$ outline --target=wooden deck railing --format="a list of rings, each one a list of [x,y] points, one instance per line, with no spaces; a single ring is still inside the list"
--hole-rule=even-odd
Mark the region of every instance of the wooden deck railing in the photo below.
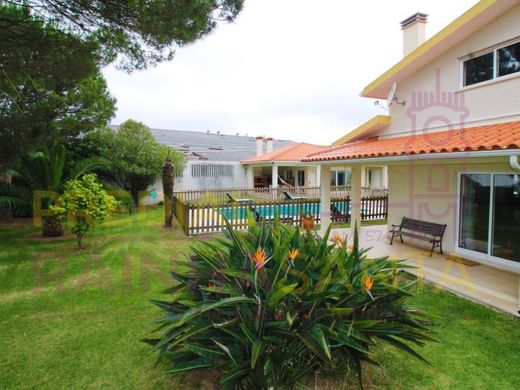
[[[320,200],[316,198],[312,199],[286,200],[272,200],[256,201],[249,203],[231,202],[209,203],[203,204],[199,202],[187,201],[174,197],[174,210],[177,220],[187,235],[214,233],[225,230],[225,220],[226,218],[234,229],[247,229],[247,216],[248,210],[257,221],[274,219],[276,213],[283,222],[300,226],[303,214],[311,216],[317,225],[321,222],[320,211]],[[361,221],[369,220],[386,219],[388,210],[388,196],[379,196],[363,197],[361,203]],[[337,223],[346,223],[350,221],[351,207],[349,197],[332,197],[331,202],[331,221]]]
[[[181,191],[175,192],[174,196],[185,202],[196,203],[201,205],[212,204],[219,205],[217,204],[227,203],[228,199],[226,193],[230,193],[235,199],[248,198],[258,201],[267,201],[282,200],[286,199],[284,192],[287,192],[293,196],[298,197],[305,197],[309,199],[320,199],[320,187],[280,187],[276,188],[266,187],[262,188],[238,188],[216,189],[199,190]],[[350,186],[331,186],[331,198],[343,198],[350,197]],[[387,189],[383,188],[374,188],[362,187],[362,197],[387,196]]]

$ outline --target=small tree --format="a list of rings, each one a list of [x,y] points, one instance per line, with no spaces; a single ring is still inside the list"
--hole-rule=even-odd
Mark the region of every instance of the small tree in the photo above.
[[[154,184],[161,173],[165,158],[169,156],[177,171],[182,171],[185,159],[184,155],[175,149],[157,142],[147,126],[142,123],[132,120],[127,120],[119,126],[117,131],[108,128],[91,131],[85,137],[84,142],[86,146],[90,148],[93,154],[111,160],[111,167],[103,177],[108,181],[125,190],[129,191],[136,207],[139,203],[139,193],[146,191],[149,186]]]
[[[71,180],[65,184],[65,189],[64,194],[60,197],[56,206],[52,207],[58,214],[62,215],[66,214],[72,217],[74,221],[72,231],[76,236],[79,249],[82,249],[82,244],[83,236],[95,225],[104,222],[114,211],[117,205],[117,201],[103,189],[95,174],[86,174],[81,179],[75,180]]]
[[[173,217],[173,191],[174,181],[175,167],[171,161],[170,157],[168,156],[165,161],[163,165],[162,176],[163,192],[164,196],[165,220],[165,227],[172,227]]]

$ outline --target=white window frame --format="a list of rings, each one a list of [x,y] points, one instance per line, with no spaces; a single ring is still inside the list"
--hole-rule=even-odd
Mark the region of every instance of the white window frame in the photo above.
[[[459,59],[460,65],[460,89],[470,89],[474,87],[480,86],[511,78],[520,77],[520,71],[512,73],[507,75],[501,76],[498,75],[498,50],[508,46],[520,43],[520,38],[516,37],[509,41],[504,42],[491,47],[471,54],[463,57]],[[493,53],[493,76],[491,79],[468,85],[464,85],[465,81],[465,70],[464,66],[465,62],[472,59],[489,53]]]
[[[345,168],[342,168],[338,169],[331,169],[331,179],[334,178],[335,186],[344,186],[348,185],[347,182],[347,169]],[[338,176],[339,172],[343,172],[344,173],[345,183],[341,185],[339,184],[338,183]]]
[[[483,264],[510,271],[520,273],[520,263],[512,260],[505,259],[491,255],[491,246],[493,241],[492,237],[493,233],[493,223],[494,215],[493,211],[494,201],[494,189],[495,175],[508,174],[506,175],[517,174],[519,172],[509,171],[459,171],[457,179],[457,197],[456,228],[455,247],[454,249],[455,253],[461,255],[462,257],[477,261]],[[470,174],[486,174],[491,176],[489,215],[488,240],[488,246],[486,254],[459,247],[460,228],[461,185],[462,175],[466,175]]]

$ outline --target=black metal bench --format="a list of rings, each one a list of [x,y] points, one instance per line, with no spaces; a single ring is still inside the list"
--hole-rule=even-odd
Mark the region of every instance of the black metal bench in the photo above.
[[[431,257],[435,247],[440,247],[440,253],[443,254],[442,245],[443,236],[447,225],[445,224],[440,224],[403,217],[400,225],[392,225],[390,232],[392,236],[390,244],[392,245],[395,236],[398,236],[403,244],[403,235],[411,238],[430,242],[432,245],[430,252]]]

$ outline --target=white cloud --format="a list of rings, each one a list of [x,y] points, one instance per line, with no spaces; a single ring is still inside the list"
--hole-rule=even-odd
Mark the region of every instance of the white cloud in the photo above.
[[[224,133],[263,134],[281,138],[324,144],[332,142],[373,115],[381,112],[370,99],[363,99],[358,96],[363,87],[401,58],[402,40],[399,22],[416,11],[429,13],[428,34],[432,35],[474,4],[475,0],[444,1],[404,0],[393,2],[382,0],[355,2],[343,0],[327,0],[320,2],[305,0],[246,0],[244,9],[234,24],[220,25],[213,34],[190,46],[178,49],[173,61],[148,70],[129,74],[110,68],[104,70],[110,90],[118,100],[118,112],[114,123],[119,123],[129,118],[140,120],[152,127],[189,130],[218,130]]]

